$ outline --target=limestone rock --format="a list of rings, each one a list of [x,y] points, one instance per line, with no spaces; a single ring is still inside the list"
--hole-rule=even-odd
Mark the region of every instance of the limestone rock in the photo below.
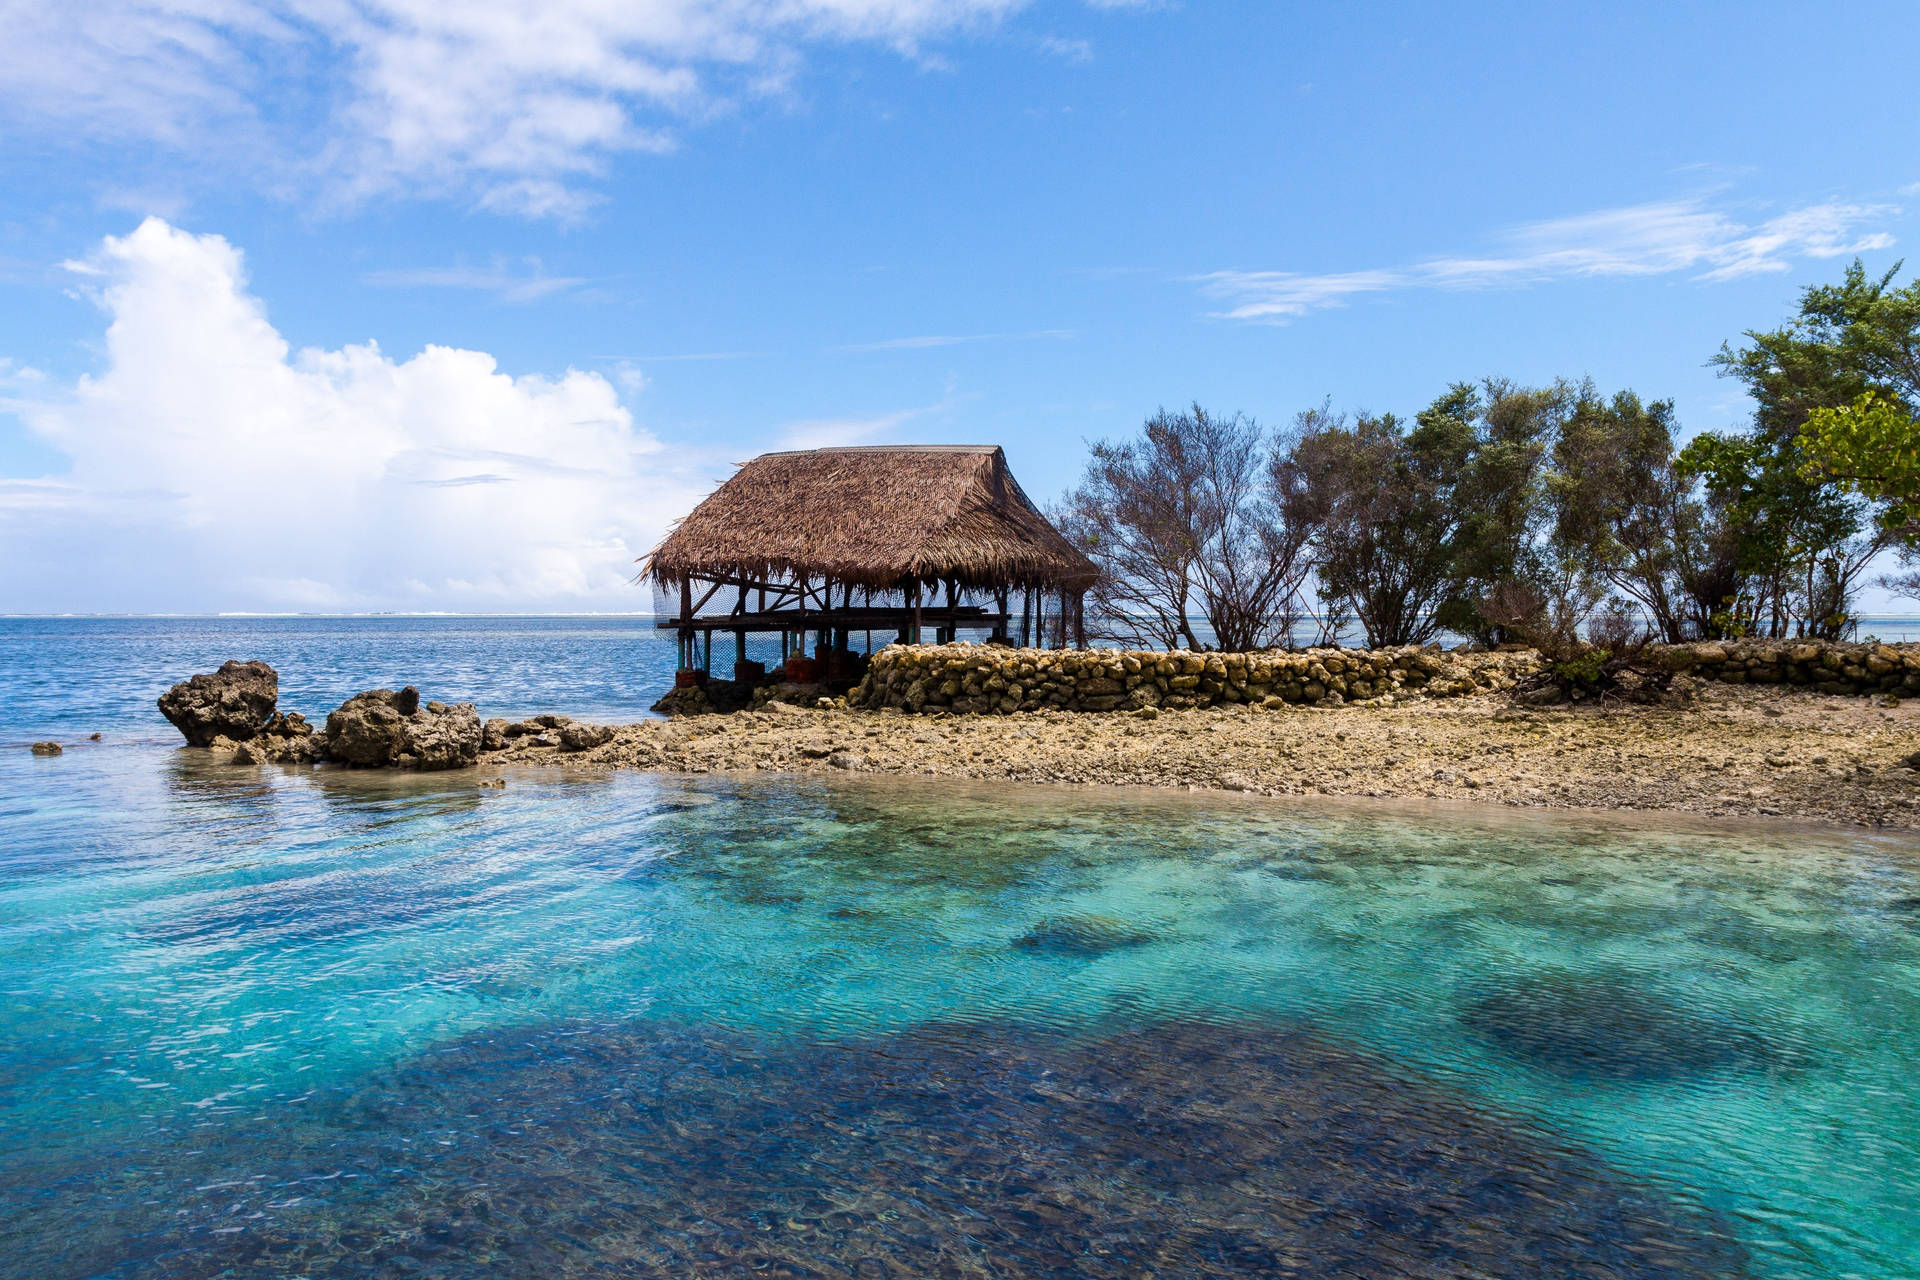
[[[216,672],[198,674],[166,691],[158,700],[159,710],[185,737],[190,746],[209,746],[217,735],[238,741],[251,738],[274,713],[278,689],[277,672],[263,661],[227,661]]]
[[[575,752],[589,750],[606,744],[614,738],[616,731],[612,726],[584,724],[577,724],[569,722],[559,728],[559,744],[562,749]]]
[[[347,764],[366,767],[409,767],[425,771],[467,767],[478,759],[483,733],[479,717],[472,703],[420,705],[418,691],[410,686],[397,692],[381,688],[356,695],[327,716],[326,749],[328,757]]]
[[[481,750],[485,752],[496,752],[506,748],[512,735],[510,722],[502,718],[492,718],[485,721],[483,726]]]
[[[50,741],[32,742],[30,750],[33,755],[46,757],[57,756],[63,754],[63,748],[58,742]]]
[[[316,732],[301,713],[275,713],[247,744],[249,755],[257,757],[256,761],[241,761],[237,750],[234,762],[314,763],[325,756],[325,736]]]
[[[673,688],[650,708],[656,713],[674,717],[713,714],[717,709],[705,690],[697,685]]]

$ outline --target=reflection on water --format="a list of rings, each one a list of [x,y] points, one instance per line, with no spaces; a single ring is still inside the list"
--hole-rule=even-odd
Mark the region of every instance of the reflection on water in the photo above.
[[[1719,830],[1521,815],[885,782],[510,776],[506,791],[477,789],[470,778],[219,768],[178,752],[129,748],[64,756],[57,771],[0,759],[0,1275],[1202,1275],[1910,1277],[1920,1273],[1920,1085],[1920,862],[1909,843],[1774,829]]]

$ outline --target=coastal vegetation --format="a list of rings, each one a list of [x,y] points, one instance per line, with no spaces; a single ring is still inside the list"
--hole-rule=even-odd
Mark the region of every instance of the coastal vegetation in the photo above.
[[[1838,284],[1807,287],[1788,322],[1725,345],[1710,363],[1749,390],[1754,410],[1744,430],[1684,435],[1672,402],[1564,379],[1533,387],[1494,377],[1452,384],[1411,417],[1310,407],[1279,430],[1201,407],[1155,414],[1132,439],[1095,441],[1084,476],[1054,507],[1055,522],[1102,570],[1088,598],[1089,632],[1110,643],[1196,650],[1292,647],[1306,618],[1318,644],[1356,627],[1370,648],[1424,644],[1447,631],[1489,646],[1521,641],[1566,662],[1619,656],[1647,638],[1668,642],[1745,637],[1840,639],[1856,630],[1855,601],[1873,569],[1896,555],[1902,570],[1879,579],[1889,589],[1920,598],[1920,281],[1896,287],[1899,266],[1872,278],[1857,260]]]

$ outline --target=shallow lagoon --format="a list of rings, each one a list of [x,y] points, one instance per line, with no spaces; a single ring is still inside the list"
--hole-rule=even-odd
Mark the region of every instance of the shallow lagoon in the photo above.
[[[159,746],[106,744],[52,760],[0,759],[0,1273],[15,1275],[1242,1275],[1907,1277],[1920,1273],[1920,857],[1911,841],[1782,828],[1712,829],[1620,820],[1062,790],[806,780],[512,775],[504,792],[470,780],[213,768]]]

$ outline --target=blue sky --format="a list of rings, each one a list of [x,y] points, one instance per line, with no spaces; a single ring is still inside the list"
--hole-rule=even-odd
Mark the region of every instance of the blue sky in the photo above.
[[[815,442],[997,441],[1040,500],[1072,481],[1090,438],[1126,433],[1158,406],[1194,401],[1279,424],[1310,404],[1411,411],[1456,378],[1576,376],[1675,400],[1688,430],[1738,425],[1746,404],[1704,365],[1721,341],[1785,317],[1801,285],[1836,277],[1853,254],[1888,267],[1917,239],[1920,109],[1897,66],[1920,41],[1920,8],[1886,5],[1300,6],[897,0],[570,0],[474,6],[439,0],[111,0],[71,5],[0,2],[13,42],[0,56],[0,521],[0,610],[644,609],[625,577],[662,528],[743,457]]]

